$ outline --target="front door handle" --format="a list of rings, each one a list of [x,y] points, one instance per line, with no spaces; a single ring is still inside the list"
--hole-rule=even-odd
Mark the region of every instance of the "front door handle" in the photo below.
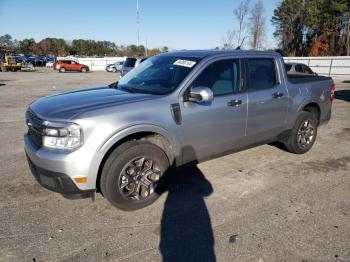
[[[279,98],[283,96],[284,94],[280,92],[275,92],[272,96],[272,98]]]
[[[242,100],[240,100],[234,99],[236,100],[232,100],[227,103],[227,106],[234,107],[236,107],[242,104]]]

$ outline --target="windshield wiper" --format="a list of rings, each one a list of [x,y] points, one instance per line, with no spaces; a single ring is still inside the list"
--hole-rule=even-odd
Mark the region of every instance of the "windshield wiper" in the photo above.
[[[136,93],[137,92],[136,89],[128,87],[123,87],[121,88],[120,89],[120,90],[125,91],[131,93]]]
[[[148,91],[149,90],[138,89],[140,88],[126,87],[120,87],[118,88],[122,91],[125,91],[131,93],[136,93],[147,94],[158,95],[162,95],[157,93],[156,93]]]
[[[118,81],[113,83],[112,83],[108,85],[110,88],[114,88],[117,89],[118,85]]]

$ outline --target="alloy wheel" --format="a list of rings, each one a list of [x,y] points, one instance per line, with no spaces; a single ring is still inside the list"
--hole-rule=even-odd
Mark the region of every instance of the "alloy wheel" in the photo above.
[[[315,136],[315,128],[313,124],[310,120],[307,120],[303,121],[298,130],[297,135],[297,141],[299,146],[304,149],[311,147]]]
[[[123,196],[130,200],[143,200],[149,198],[154,192],[154,190],[158,183],[161,175],[161,171],[155,160],[148,159],[145,157],[139,157],[132,160],[127,163],[122,170],[122,173],[119,180],[119,189]]]

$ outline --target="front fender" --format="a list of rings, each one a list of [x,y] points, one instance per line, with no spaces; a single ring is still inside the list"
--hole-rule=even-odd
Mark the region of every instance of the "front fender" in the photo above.
[[[171,145],[173,149],[175,158],[177,163],[181,160],[180,155],[181,157],[181,145],[179,140],[175,136],[170,134],[166,129],[160,126],[152,124],[137,124],[122,129],[118,131],[107,139],[102,145],[99,149],[99,152],[104,155],[119,141],[128,136],[131,135],[142,132],[150,132],[155,133],[161,135],[167,139]]]

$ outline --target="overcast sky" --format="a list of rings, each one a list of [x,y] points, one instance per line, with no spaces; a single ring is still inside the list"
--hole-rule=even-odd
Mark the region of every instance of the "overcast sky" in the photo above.
[[[116,42],[117,45],[137,44],[136,7],[136,0],[101,0],[97,1],[77,0],[61,0],[57,1],[39,0],[32,1],[24,0],[0,0],[0,16],[1,20],[0,35],[8,33],[17,39],[30,38],[37,40],[47,37],[55,37],[70,40],[80,38],[84,39],[105,40]],[[168,46],[175,49],[207,49],[222,45],[222,38],[228,29],[237,28],[237,23],[233,16],[233,9],[238,5],[238,1],[230,0],[208,0],[204,1],[194,0],[139,0],[140,6],[140,44],[145,45],[147,36],[148,47],[157,47]],[[272,35],[274,29],[270,22],[273,10],[277,6],[277,1],[263,1],[266,11],[266,28],[265,47],[276,47],[276,42]]]

